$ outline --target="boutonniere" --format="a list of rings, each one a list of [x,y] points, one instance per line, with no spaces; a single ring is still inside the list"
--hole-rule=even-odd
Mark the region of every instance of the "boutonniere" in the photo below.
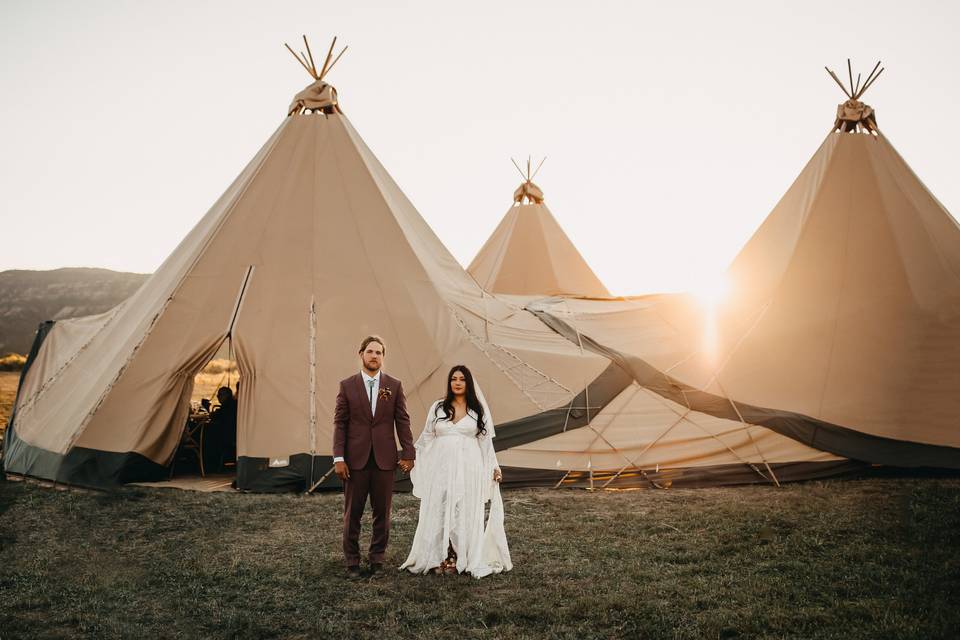
[[[383,387],[379,389],[378,398],[384,400],[388,400],[392,395],[391,389]]]

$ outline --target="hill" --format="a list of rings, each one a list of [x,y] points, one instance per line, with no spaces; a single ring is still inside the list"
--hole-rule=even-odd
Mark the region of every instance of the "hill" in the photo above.
[[[48,271],[12,270],[0,272],[0,355],[10,352],[27,353],[32,343],[38,324],[45,320],[55,320],[101,313],[111,308],[133,294],[148,276],[144,274],[128,273],[95,268],[62,268]]]

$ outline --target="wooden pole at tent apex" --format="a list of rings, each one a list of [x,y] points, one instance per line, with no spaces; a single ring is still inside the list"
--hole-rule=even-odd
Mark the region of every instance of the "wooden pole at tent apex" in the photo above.
[[[307,63],[286,43],[283,44],[287,49],[304,68],[314,79],[314,80],[318,79],[315,73]]]
[[[536,169],[534,170],[532,175],[530,179],[532,180],[538,173],[540,169],[543,165],[546,159],[545,155],[539,164],[538,164]]]
[[[526,180],[526,176],[520,167],[512,157],[511,156],[511,161],[520,174],[523,179]]]
[[[847,97],[852,99],[852,97],[834,72],[825,66],[824,68],[828,73],[831,76]]]
[[[866,79],[866,80],[862,88],[858,91],[857,96],[857,100],[861,96],[866,89],[867,85],[870,83],[874,76],[874,75],[881,63],[878,59],[878,61],[873,69]]]
[[[337,40],[336,36],[333,38],[323,65],[320,71],[317,71],[311,48],[308,41],[307,37],[303,35],[303,41],[306,48],[306,53],[300,52],[299,54],[292,49],[289,44],[284,43],[285,47],[298,62],[311,76],[315,81],[323,79],[332,69],[346,51],[349,46],[345,46],[337,56],[333,59],[333,53]]]
[[[547,156],[544,156],[535,169],[531,171],[531,156],[528,156],[527,168],[526,172],[522,169],[518,163],[511,157],[511,161],[525,182],[531,182],[534,177],[536,176],[546,160]]]
[[[310,65],[314,75],[316,75],[316,67],[308,41],[305,35],[302,35],[303,39],[307,52],[309,56]]]
[[[850,85],[850,95],[852,96],[857,94],[854,88],[852,72],[852,67],[850,58],[847,59],[848,67],[848,73]]]
[[[881,61],[877,62],[873,69],[861,85],[861,74],[858,73],[856,84],[853,82],[852,65],[848,57],[848,75],[850,84],[849,89],[844,85],[835,72],[828,67],[824,67],[825,69],[849,99],[859,101],[866,91],[879,77],[885,69],[880,67]]]
[[[858,98],[863,95],[868,88],[877,80],[885,69],[886,68],[881,68],[879,72],[865,85],[858,96]]]

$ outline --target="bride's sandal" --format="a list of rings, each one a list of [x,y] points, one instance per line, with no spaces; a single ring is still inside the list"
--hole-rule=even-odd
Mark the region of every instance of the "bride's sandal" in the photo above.
[[[439,568],[441,569],[442,573],[450,575],[458,573],[457,566],[457,555],[450,544],[448,547],[448,556],[446,560],[442,562]]]

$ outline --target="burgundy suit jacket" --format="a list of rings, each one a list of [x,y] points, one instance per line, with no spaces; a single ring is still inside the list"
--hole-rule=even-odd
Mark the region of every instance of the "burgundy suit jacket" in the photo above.
[[[368,393],[359,373],[341,381],[335,407],[333,453],[334,457],[342,456],[349,468],[360,469],[366,465],[370,455],[374,456],[377,467],[383,470],[394,470],[400,458],[396,449],[395,431],[401,446],[403,459],[415,460],[415,452],[405,398],[400,381],[382,372],[376,407],[376,415],[372,415]]]

